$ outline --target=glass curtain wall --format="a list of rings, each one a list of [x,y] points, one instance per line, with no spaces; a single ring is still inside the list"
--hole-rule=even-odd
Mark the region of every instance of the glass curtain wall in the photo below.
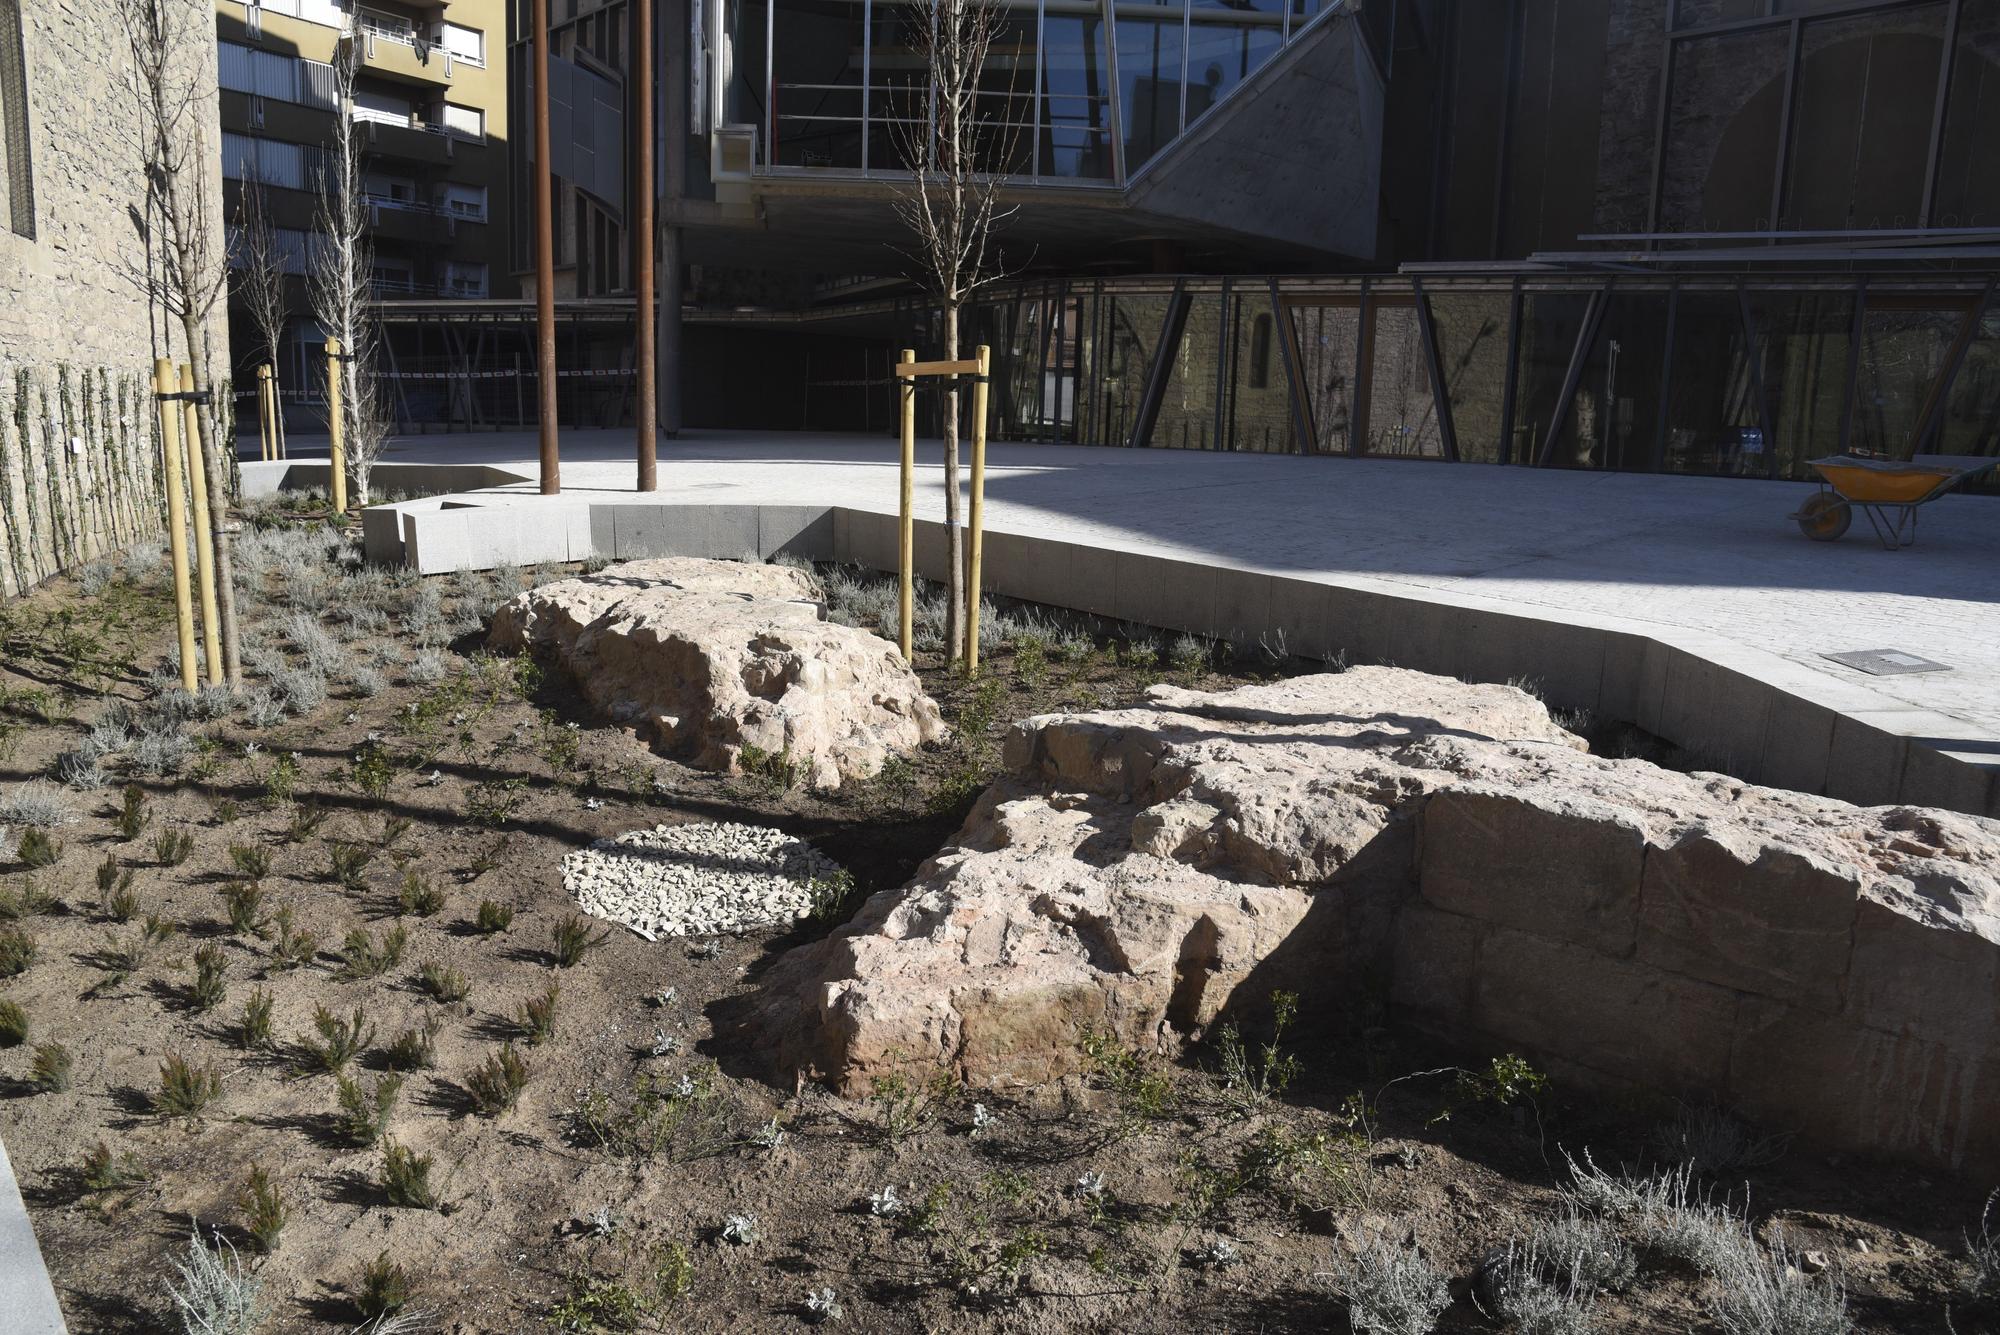
[[[1507,352],[1513,301],[1511,293],[1432,293],[1426,294],[1439,347],[1439,355],[1460,460],[1498,463],[1502,458],[1503,412],[1508,369]]]
[[[1537,277],[1514,291],[1425,282],[1445,408],[1461,462],[1806,479],[1811,459],[1849,448],[1906,457],[1914,451],[2000,455],[2000,300],[1975,319],[1978,292],[1861,291],[1824,284],[1777,287],[1712,276],[1646,283],[1582,278],[1568,285]],[[1442,459],[1446,437],[1413,288],[1394,279],[1354,280],[1343,290],[1321,279],[1271,279],[1187,280],[1180,291],[1156,278],[1032,284],[982,302],[967,314],[965,339],[994,349],[994,438],[1127,446],[1151,411],[1150,447]]]
[[[1342,454],[1351,452],[1354,428],[1355,384],[1361,325],[1360,299],[1324,303],[1294,303],[1289,310],[1297,355],[1299,387],[1313,436],[1307,453]]]
[[[999,0],[1001,27],[982,70],[978,94],[981,170],[1039,180],[1117,180],[1135,173],[1273,56],[1322,6],[1312,0],[1296,0],[1288,17],[1280,0],[1164,0],[1160,3],[1121,3],[1114,0]],[[728,116],[764,128],[763,163],[775,167],[901,173],[925,150],[930,96],[920,40],[931,11],[908,0],[741,0],[732,11],[726,79]]]
[[[1226,370],[1227,400],[1223,425],[1229,449],[1267,454],[1297,452],[1290,386],[1282,333],[1269,289],[1262,282],[1254,286],[1240,285],[1229,296],[1229,362]]]
[[[1682,287],[1675,301],[1670,380],[1667,386],[1662,465],[1665,471],[1704,474],[1744,472],[1747,460],[1762,472],[1761,420],[1741,300],[1733,287],[1717,290]]]

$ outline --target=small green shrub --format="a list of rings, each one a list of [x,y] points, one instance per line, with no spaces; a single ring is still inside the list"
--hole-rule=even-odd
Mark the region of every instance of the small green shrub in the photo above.
[[[400,963],[406,950],[408,938],[407,930],[399,924],[387,930],[378,942],[363,928],[354,928],[347,934],[340,952],[341,963],[337,973],[342,980],[351,981],[377,977]]]
[[[60,1042],[48,1041],[36,1045],[30,1070],[29,1083],[41,1092],[62,1092],[70,1087],[73,1070],[73,1058],[68,1049]]]
[[[60,859],[66,847],[64,842],[55,838],[39,827],[29,827],[20,835],[15,854],[18,861],[32,869],[42,869],[54,866]]]
[[[34,938],[17,926],[9,925],[0,928],[0,978],[17,976],[24,972],[37,957],[38,949]]]
[[[232,865],[239,876],[249,881],[260,881],[269,875],[271,868],[271,855],[269,849],[261,845],[232,843],[229,852]]]
[[[190,1005],[197,1013],[205,1013],[213,1009],[226,998],[226,958],[220,946],[211,941],[197,948],[194,957],[196,976],[189,993]]]
[[[314,1022],[317,1038],[303,1039],[299,1045],[301,1067],[308,1072],[338,1074],[373,1040],[374,1028],[367,1020],[363,1009],[357,1006],[350,1019],[344,1020],[322,1005],[316,1008]]]
[[[374,858],[376,850],[364,844],[335,842],[328,845],[329,880],[350,891],[361,891],[367,887],[367,868]]]
[[[266,925],[262,913],[266,895],[263,885],[259,881],[250,880],[230,883],[223,886],[220,892],[224,900],[228,920],[232,931],[240,934],[261,935]]]
[[[221,1078],[219,1071],[211,1064],[196,1066],[178,1053],[170,1053],[160,1067],[160,1088],[153,1098],[153,1111],[162,1116],[194,1117],[198,1115],[220,1094]]]
[[[601,946],[610,939],[611,933],[608,929],[594,935],[589,921],[580,915],[569,914],[552,926],[551,953],[558,968],[566,968],[578,965],[589,951]]]
[[[432,1019],[419,1026],[400,1032],[384,1049],[384,1062],[391,1070],[406,1071],[433,1068],[436,1060],[435,1041],[442,1028],[442,1021]]]
[[[331,813],[314,803],[303,803],[292,808],[284,836],[285,842],[295,845],[301,844],[313,837]]]
[[[356,786],[367,796],[379,802],[385,799],[395,776],[395,767],[386,748],[377,740],[365,741],[354,755],[351,767],[351,777]]]
[[[366,1090],[357,1078],[342,1073],[337,1079],[337,1111],[333,1122],[337,1131],[346,1141],[359,1146],[372,1145],[383,1137],[403,1083],[403,1076],[393,1073],[380,1077]]]
[[[391,1140],[384,1140],[383,1190],[391,1205],[406,1208],[443,1210],[444,1201],[441,1187],[432,1181],[434,1156],[418,1153]]]
[[[246,1000],[236,1032],[237,1045],[246,1051],[267,1050],[272,1044],[272,1016],[273,996],[262,988],[256,988]]]
[[[154,846],[155,861],[163,867],[179,867],[191,855],[194,843],[193,836],[185,830],[171,829],[162,831],[155,837]]]
[[[540,1046],[552,1038],[560,992],[560,986],[552,983],[544,992],[525,1001],[516,1013],[514,1024],[521,1036],[532,1046]]]
[[[87,1191],[106,1192],[140,1184],[148,1180],[148,1175],[130,1151],[115,1155],[104,1141],[99,1140],[94,1148],[85,1153],[78,1178]]]
[[[150,823],[151,814],[144,791],[137,784],[129,784],[122,791],[120,808],[114,820],[114,828],[119,840],[129,843],[137,839]]]
[[[511,924],[514,912],[511,907],[501,905],[491,900],[482,900],[476,915],[476,928],[483,935],[492,935],[506,932]]]
[[[515,1106],[529,1079],[529,1068],[515,1051],[512,1044],[508,1043],[473,1071],[466,1081],[466,1089],[476,1112],[484,1116],[495,1117]]]
[[[444,1004],[453,1004],[464,1000],[469,993],[469,983],[461,971],[433,962],[423,966],[419,973],[418,984],[420,989],[435,1000]]]
[[[390,1260],[388,1252],[384,1251],[364,1267],[359,1288],[354,1299],[354,1306],[365,1321],[381,1322],[383,1318],[390,1317],[408,1304],[411,1294],[411,1283],[407,1272],[398,1264]]]
[[[133,872],[129,869],[122,873],[115,889],[102,900],[102,908],[104,917],[115,923],[124,924],[138,916],[141,910],[141,902],[132,885]]]
[[[289,1218],[289,1211],[276,1187],[263,1167],[258,1165],[252,1167],[243,1188],[238,1192],[237,1205],[245,1217],[244,1229],[254,1250],[269,1256],[275,1249],[280,1235]]]
[[[295,928],[293,911],[288,905],[279,907],[275,915],[276,930],[269,967],[274,972],[284,972],[310,964],[317,954],[318,942],[314,933]]]
[[[402,911],[420,917],[431,917],[444,907],[447,897],[446,891],[426,878],[416,868],[409,868],[404,876],[399,894],[399,904]]]
[[[0,1000],[0,1047],[15,1047],[25,1041],[29,1031],[29,1022],[26,1013],[19,1004],[10,1000]]]

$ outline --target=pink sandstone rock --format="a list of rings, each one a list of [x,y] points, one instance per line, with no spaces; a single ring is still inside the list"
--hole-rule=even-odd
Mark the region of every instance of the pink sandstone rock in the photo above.
[[[788,755],[815,788],[876,774],[885,760],[945,735],[938,709],[893,644],[867,631],[826,621],[817,586],[810,573],[791,567],[688,558],[628,562],[592,575],[545,584],[516,596],[497,612],[488,640],[496,648],[550,652],[567,666],[594,707],[696,767],[735,772],[746,746]]]

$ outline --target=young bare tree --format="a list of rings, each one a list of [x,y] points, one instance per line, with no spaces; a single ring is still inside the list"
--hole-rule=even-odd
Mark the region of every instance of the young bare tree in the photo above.
[[[217,585],[220,647],[226,680],[232,689],[241,687],[241,675],[226,499],[231,472],[224,463],[211,365],[210,319],[227,281],[227,242],[216,195],[220,183],[211,182],[216,126],[211,74],[214,64],[214,10],[199,0],[113,0],[128,37],[137,103],[137,124],[146,163],[146,189],[141,205],[146,261],[129,269],[154,305],[180,326],[195,392],[212,396],[196,414],[208,493]]]
[[[1010,94],[997,106],[980,106],[981,85],[1004,19],[998,0],[922,0],[907,7],[911,43],[926,73],[896,122],[910,179],[897,198],[897,214],[914,239],[910,258],[942,319],[945,360],[960,358],[961,314],[977,290],[1005,276],[991,241],[1011,210],[999,207],[997,190],[1015,138]],[[965,590],[959,489],[960,383],[955,381],[947,387],[943,421],[948,559],[947,646],[953,659],[963,652]]]
[[[319,181],[316,247],[310,261],[310,292],[315,315],[328,337],[338,339],[342,352],[342,430],[346,467],[356,505],[370,504],[370,476],[388,435],[385,408],[374,367],[378,333],[371,307],[373,256],[368,234],[369,209],[364,190],[360,139],[353,116],[353,90],[362,52],[353,37],[339,43],[332,61],[336,110],[332,141],[327,145],[323,178]]]
[[[290,313],[286,292],[287,258],[270,215],[267,191],[261,181],[245,180],[242,184],[238,229],[239,238],[233,284],[236,296],[257,329],[262,351],[261,362],[275,368]],[[284,435],[283,414],[280,408],[273,423],[279,453],[282,457]]]

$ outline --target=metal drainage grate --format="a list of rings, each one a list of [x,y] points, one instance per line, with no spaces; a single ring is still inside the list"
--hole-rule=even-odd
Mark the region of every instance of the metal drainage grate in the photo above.
[[[1822,657],[1871,675],[1895,675],[1947,671],[1952,670],[1946,665],[1895,649],[1876,649],[1823,654]]]

